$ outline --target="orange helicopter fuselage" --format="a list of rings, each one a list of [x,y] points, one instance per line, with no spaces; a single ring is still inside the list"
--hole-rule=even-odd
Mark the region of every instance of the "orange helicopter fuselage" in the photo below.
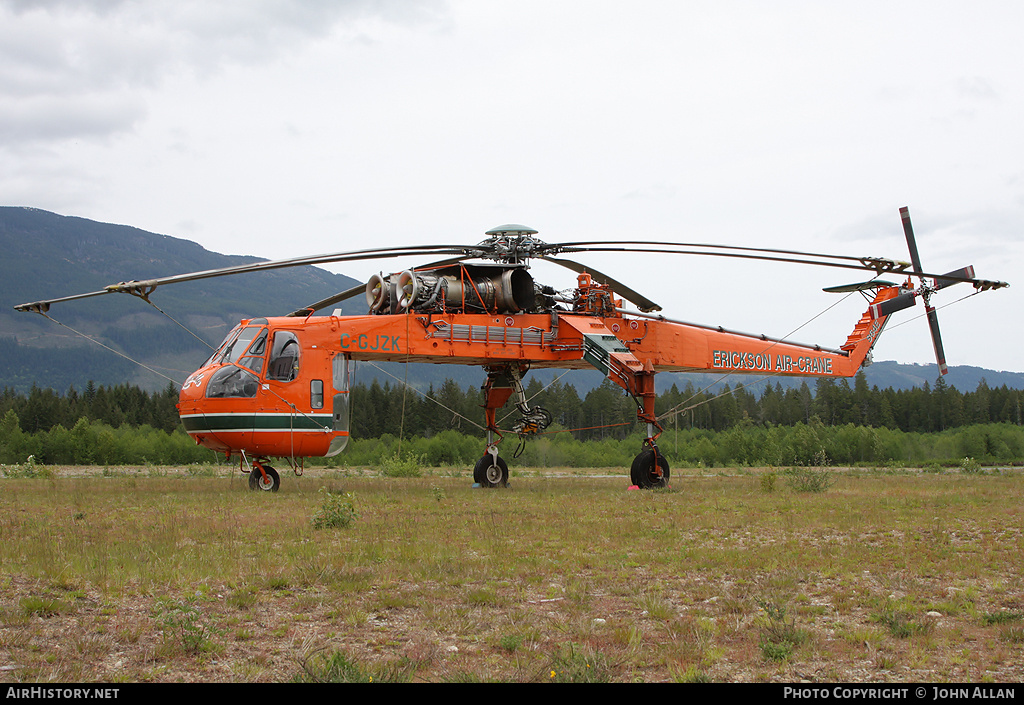
[[[412,312],[378,315],[257,318],[240,322],[210,359],[187,379],[180,392],[179,411],[185,430],[200,444],[219,452],[296,458],[333,455],[343,450],[349,438],[349,361],[390,361],[530,368],[598,369],[638,399],[640,419],[653,420],[653,377],[658,371],[690,371],[846,378],[856,374],[886,321],[865,313],[842,348],[831,350],[648,316],[624,315],[607,289],[580,278],[590,296],[581,300],[604,302],[595,307],[580,304],[575,311],[509,314]],[[897,296],[898,286],[878,289],[872,304]]]

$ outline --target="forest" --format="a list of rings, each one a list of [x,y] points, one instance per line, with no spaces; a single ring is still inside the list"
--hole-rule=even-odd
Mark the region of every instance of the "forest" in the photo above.
[[[938,379],[935,384],[906,390],[869,388],[862,373],[852,381],[821,378],[788,390],[777,384],[755,394],[739,386],[712,391],[674,385],[658,394],[657,406],[664,431],[660,441],[676,464],[702,465],[915,464],[959,464],[966,458],[986,463],[1012,464],[1024,460],[1024,432],[1021,390],[988,386],[983,380],[973,392],[961,392]],[[177,391],[173,384],[154,394],[130,385],[89,385],[83,391],[70,388],[63,394],[34,386],[26,395],[7,388],[0,395],[0,464],[24,463],[29,456],[40,464],[179,464],[219,462],[212,452],[195,445],[180,427],[176,409]],[[482,393],[478,387],[461,387],[451,379],[424,392],[375,380],[351,388],[351,441],[347,450],[335,458],[313,461],[335,465],[372,464],[399,452],[416,457],[423,465],[471,465],[483,450]],[[545,387],[535,379],[526,386],[530,405],[540,405],[551,413],[553,422],[543,435],[521,446],[514,434],[507,434],[502,454],[516,454],[518,465],[601,466],[628,465],[642,441],[634,401],[607,379],[581,396],[574,386],[555,381]],[[517,412],[511,406],[498,417],[510,428]]]

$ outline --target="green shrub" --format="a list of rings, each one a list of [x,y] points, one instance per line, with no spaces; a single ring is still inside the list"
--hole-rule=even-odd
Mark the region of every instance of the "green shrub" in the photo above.
[[[566,683],[606,683],[611,681],[611,675],[607,659],[600,653],[587,648],[582,648],[577,644],[570,642],[557,650],[551,657],[546,680],[551,682]]]
[[[759,647],[765,659],[772,661],[783,661],[789,659],[796,647],[806,642],[809,638],[807,632],[796,627],[795,620],[791,618],[787,619],[787,609],[785,605],[769,600],[760,600],[756,600],[762,612],[759,637]]]
[[[26,615],[35,615],[46,618],[62,614],[66,614],[74,611],[72,607],[66,603],[56,599],[40,597],[25,597],[20,602],[22,609]]]
[[[405,658],[389,663],[367,665],[352,659],[343,652],[334,651],[329,653],[317,653],[300,660],[301,672],[294,678],[298,682],[331,683],[389,683],[410,682],[415,671],[415,664]]]
[[[31,479],[50,478],[54,475],[52,469],[42,465],[38,464],[34,455],[30,455],[24,463],[8,466],[4,465],[0,467],[4,476],[12,478]]]
[[[1001,612],[986,613],[982,618],[982,623],[987,626],[996,625],[1024,621],[1024,612],[1014,611],[999,611]]]
[[[165,639],[180,646],[186,654],[193,655],[210,649],[215,631],[206,621],[200,609],[190,602],[160,598],[157,603],[156,620],[163,626]]]
[[[789,485],[793,490],[798,492],[821,493],[829,489],[836,481],[831,470],[826,467],[800,467],[787,469],[786,473]]]
[[[400,454],[396,452],[383,458],[380,464],[381,470],[381,474],[387,477],[399,478],[420,477],[423,460],[422,456],[410,453]]]
[[[935,622],[929,619],[921,620],[915,619],[910,611],[894,607],[888,607],[874,615],[874,619],[885,627],[891,635],[897,638],[909,638],[921,634],[929,634],[934,630]]]
[[[334,528],[344,528],[350,526],[358,517],[351,494],[322,488],[320,492],[323,497],[320,509],[313,515],[312,524],[315,529]]]
[[[979,462],[972,457],[964,457],[960,463],[961,472],[969,474],[975,474],[980,472],[981,467]]]

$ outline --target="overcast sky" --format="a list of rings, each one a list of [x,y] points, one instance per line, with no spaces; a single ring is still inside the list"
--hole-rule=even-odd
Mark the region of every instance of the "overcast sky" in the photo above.
[[[1017,1],[812,2],[529,0],[309,0],[0,2],[0,204],[30,206],[194,240],[212,251],[273,259],[390,244],[479,242],[490,227],[510,222],[530,225],[548,242],[616,238],[705,242],[908,259],[898,208],[909,205],[925,270],[940,273],[973,263],[979,277],[1009,281],[1014,287],[967,298],[971,287],[955,286],[936,295],[948,362],[1023,372],[1024,149],[1024,3]],[[659,302],[669,317],[838,347],[866,307],[858,295],[843,301],[820,288],[858,280],[856,272],[717,259],[632,256],[583,259]],[[935,361],[921,306],[898,315],[876,347],[875,360],[924,363]],[[574,285],[571,272],[538,264],[534,276],[561,289]],[[381,264],[334,268],[363,280]],[[416,263],[395,261],[391,271]]]

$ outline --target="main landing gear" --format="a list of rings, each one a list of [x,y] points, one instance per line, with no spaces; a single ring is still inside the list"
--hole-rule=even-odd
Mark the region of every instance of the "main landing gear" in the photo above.
[[[487,435],[487,451],[475,465],[473,473],[475,485],[486,488],[508,488],[509,471],[506,462],[498,455],[497,444],[502,434],[497,427],[496,413],[514,393],[517,398],[516,406],[522,417],[513,425],[513,430],[521,439],[542,432],[552,421],[550,413],[539,407],[529,407],[521,379],[527,368],[517,365],[507,364],[487,367],[488,376],[483,388],[485,402],[484,406]]]
[[[663,488],[668,487],[670,472],[667,460],[655,446],[646,449],[636,456],[631,466],[630,475],[633,485],[641,489]]]
[[[509,472],[506,462],[497,455],[496,448],[493,454],[489,451],[476,463],[473,473],[474,483],[485,488],[503,488],[508,487]]]
[[[488,376],[483,388],[488,451],[476,462],[473,473],[475,486],[490,488],[508,487],[509,470],[506,463],[498,454],[498,443],[502,434],[497,426],[496,413],[514,393],[521,418],[512,428],[522,440],[541,432],[552,422],[551,414],[540,407],[530,407],[522,383],[526,367],[511,364],[486,367]],[[624,386],[637,402],[637,418],[647,425],[647,435],[643,449],[633,460],[630,470],[631,484],[640,489],[667,488],[669,484],[670,470],[668,462],[657,447],[656,440],[661,430],[654,413],[653,369],[645,369],[634,374]]]
[[[647,448],[635,457],[630,468],[630,478],[633,485],[640,489],[650,489],[665,488],[669,487],[670,469],[667,459],[655,448]],[[488,452],[476,464],[473,471],[474,484],[484,488],[508,488],[509,471],[506,463],[499,455]]]

